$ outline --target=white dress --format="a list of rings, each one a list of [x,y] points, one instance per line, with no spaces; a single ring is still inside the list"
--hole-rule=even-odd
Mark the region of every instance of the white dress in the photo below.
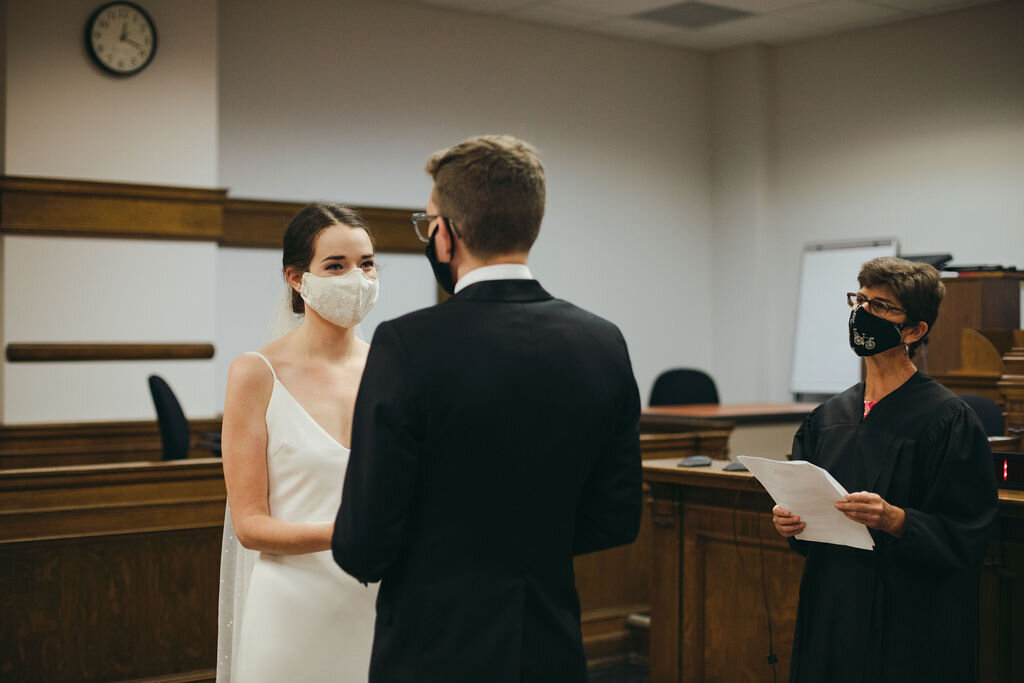
[[[236,542],[228,511],[226,516],[221,588],[217,681],[248,683],[295,681],[367,681],[374,627],[376,587],[365,587],[338,567],[328,551],[299,555],[277,555],[247,551]],[[315,421],[278,380],[272,366],[263,355],[253,352],[265,361],[273,374],[274,384],[266,415],[268,439],[269,510],[272,517],[285,521],[318,523],[333,522],[339,507],[349,453]]]

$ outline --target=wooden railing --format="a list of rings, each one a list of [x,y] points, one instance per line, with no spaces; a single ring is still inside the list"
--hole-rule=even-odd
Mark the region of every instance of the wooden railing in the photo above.
[[[0,470],[149,461],[158,461],[163,457],[159,429],[155,421],[134,422],[102,422],[20,425],[0,425]],[[190,420],[191,442],[199,445],[201,432],[215,432],[220,430],[220,421],[215,419]],[[195,447],[190,453],[190,457],[208,457],[211,453]]]

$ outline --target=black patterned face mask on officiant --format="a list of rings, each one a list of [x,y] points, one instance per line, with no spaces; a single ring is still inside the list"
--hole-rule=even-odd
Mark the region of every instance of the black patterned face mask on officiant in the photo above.
[[[886,351],[902,344],[902,335],[904,324],[895,323],[871,314],[862,306],[858,306],[851,312],[849,320],[849,343],[852,350],[859,356],[863,357],[870,356]]]

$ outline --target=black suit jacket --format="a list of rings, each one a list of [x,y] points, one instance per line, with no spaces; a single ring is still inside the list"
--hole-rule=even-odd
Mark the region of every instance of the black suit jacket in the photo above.
[[[631,542],[637,534],[641,511],[641,473],[638,428],[640,400],[624,340],[616,326],[547,293],[535,280],[497,280],[473,284],[442,304],[379,325],[374,336],[355,407],[352,450],[332,542],[333,556],[343,569],[363,582],[381,581],[370,675],[372,683],[584,681],[585,670],[572,556]]]

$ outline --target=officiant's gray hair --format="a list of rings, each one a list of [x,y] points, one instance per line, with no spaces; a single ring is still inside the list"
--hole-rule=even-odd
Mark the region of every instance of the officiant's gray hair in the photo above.
[[[372,245],[376,247],[373,233],[366,221],[351,207],[343,204],[319,201],[312,203],[303,208],[290,222],[283,238],[283,252],[282,257],[283,269],[286,275],[289,266],[301,272],[308,271],[314,254],[317,239],[323,230],[334,225],[340,225],[355,229],[363,229],[368,235]],[[302,315],[305,311],[305,304],[298,292],[291,289],[291,305],[294,313]]]

